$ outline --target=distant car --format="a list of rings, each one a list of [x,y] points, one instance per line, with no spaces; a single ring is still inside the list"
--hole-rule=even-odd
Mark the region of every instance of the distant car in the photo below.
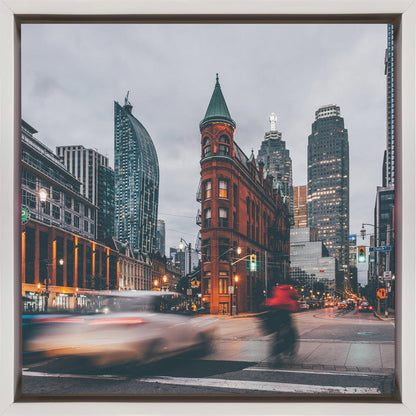
[[[342,301],[338,303],[337,308],[340,309],[348,309],[348,303],[346,301]]]
[[[31,353],[48,357],[60,357],[75,356],[88,358],[92,364],[101,365],[128,363],[135,363],[143,364],[159,360],[187,352],[194,351],[204,355],[209,352],[213,343],[216,319],[167,312],[181,305],[186,313],[186,303],[180,294],[171,292],[141,291],[135,292],[131,291],[125,292],[114,291],[109,294],[87,297],[90,302],[85,309],[85,313],[57,314],[23,315],[23,354],[29,357]]]
[[[326,308],[330,307],[334,307],[335,303],[334,305],[334,301],[330,300],[325,300],[327,301],[324,301],[323,307]]]
[[[357,308],[359,312],[372,312],[373,310],[373,306],[370,305],[368,301],[362,300],[364,301],[361,301]]]
[[[302,310],[309,310],[310,307],[308,303],[306,302],[300,302],[299,305],[299,309]]]
[[[354,310],[355,308],[355,301],[352,299],[347,299],[348,310],[349,309]]]

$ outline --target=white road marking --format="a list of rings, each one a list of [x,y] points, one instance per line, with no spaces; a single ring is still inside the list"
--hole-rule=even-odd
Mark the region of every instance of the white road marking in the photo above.
[[[41,377],[45,377],[68,378],[72,378],[95,379],[109,379],[119,381],[127,380],[127,378],[125,377],[116,376],[112,375],[82,375],[70,374],[50,373],[22,370],[23,376]]]
[[[325,371],[315,370],[317,371],[311,370],[295,370],[275,369],[259,367],[248,367],[243,369],[243,371],[257,371],[272,372],[293,373],[306,374],[329,375],[352,376],[356,377],[357,376],[363,377],[378,376],[386,376],[390,375],[389,373],[365,372],[359,372],[353,371],[345,372],[341,372],[334,370],[333,371],[329,370]],[[393,375],[393,368],[391,373]]]
[[[318,393],[325,394],[329,393],[336,394],[381,394],[380,390],[376,388],[364,387],[354,387],[332,386],[313,385],[272,382],[262,382],[242,380],[234,380],[207,378],[191,378],[173,377],[163,376],[165,377],[145,378],[137,379],[137,381],[152,383],[169,384],[199,387],[208,387],[234,389],[273,392],[298,393]]]

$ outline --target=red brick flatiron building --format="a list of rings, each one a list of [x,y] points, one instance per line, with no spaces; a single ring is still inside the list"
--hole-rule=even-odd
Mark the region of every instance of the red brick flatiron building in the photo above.
[[[201,248],[202,255],[201,286],[202,304],[212,313],[230,313],[231,305],[236,313],[256,310],[273,286],[286,280],[289,275],[289,245],[290,229],[288,208],[278,186],[274,186],[272,177],[265,174],[262,162],[257,165],[253,153],[248,158],[233,139],[236,125],[229,112],[221,90],[217,74],[216,84],[204,118],[200,123],[201,141]]]

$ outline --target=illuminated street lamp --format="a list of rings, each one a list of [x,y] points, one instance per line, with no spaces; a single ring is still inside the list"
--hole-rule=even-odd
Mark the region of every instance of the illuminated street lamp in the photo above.
[[[42,205],[43,207],[45,203],[46,202],[47,196],[48,194],[46,189],[42,188],[39,191],[39,198]]]
[[[235,292],[236,308],[236,315],[238,315],[238,288],[237,284],[239,280],[239,276],[237,275],[236,274],[234,278],[235,284]]]
[[[167,290],[167,286],[166,285],[168,281],[168,278],[165,274],[162,278],[163,282],[163,288]]]

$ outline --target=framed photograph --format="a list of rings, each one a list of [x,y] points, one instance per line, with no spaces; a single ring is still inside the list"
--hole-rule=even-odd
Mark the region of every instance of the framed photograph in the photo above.
[[[0,3],[0,134],[2,146],[1,203],[1,359],[2,386],[0,409],[5,415],[101,412],[107,414],[211,413],[238,414],[416,414],[415,387],[415,259],[415,40],[416,6],[413,0],[351,2],[313,1],[224,3],[174,1],[170,3],[115,2],[35,1],[4,1]]]

